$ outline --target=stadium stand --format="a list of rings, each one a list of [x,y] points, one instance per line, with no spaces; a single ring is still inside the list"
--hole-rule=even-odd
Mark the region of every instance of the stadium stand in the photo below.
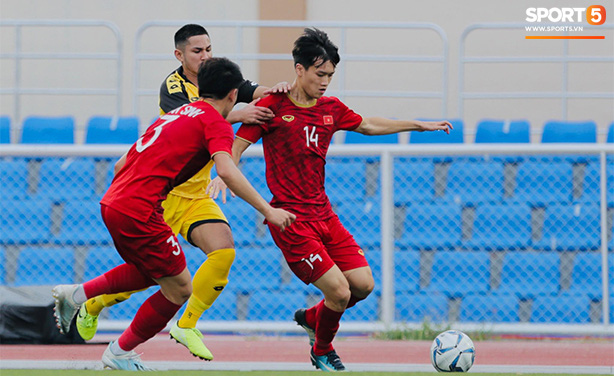
[[[571,284],[569,288],[569,293],[582,294],[586,294],[592,299],[602,298],[602,256],[600,252],[580,252],[575,255],[571,279]],[[608,256],[608,276],[614,276],[614,254],[610,253]],[[614,278],[609,278],[609,288],[610,292],[614,292]]]
[[[81,281],[87,281],[99,276],[113,268],[124,263],[124,261],[114,247],[110,246],[104,246],[102,247],[95,247],[89,248],[86,254],[84,272]]]
[[[306,299],[305,295],[301,293],[295,294],[289,294],[284,291],[272,291],[268,290],[254,289],[249,295],[249,299],[247,320],[268,321],[286,321],[292,318],[297,308],[306,307]]]
[[[557,293],[560,288],[560,260],[559,255],[555,253],[525,252],[507,252],[504,257],[501,275],[501,282],[498,288],[492,290],[499,294],[513,294],[521,298],[533,298],[540,295],[553,294]]]
[[[229,199],[226,204],[222,204],[220,205],[227,218],[230,225],[233,230],[233,236],[236,247],[241,247],[254,245],[257,237],[257,211],[244,201],[240,199]]]
[[[460,245],[461,239],[461,206],[452,204],[413,204],[407,206],[405,216],[403,232],[401,236],[396,242],[397,247],[404,249],[406,248],[417,249],[433,249],[450,248]]]
[[[394,284],[396,292],[413,292],[418,291],[420,279],[420,252],[408,250],[404,251],[395,252],[394,257],[394,263],[395,267],[394,272]],[[379,268],[379,273],[381,276],[381,265],[378,264]],[[371,259],[369,261],[372,268]]]
[[[447,321],[449,313],[448,300],[444,295],[440,294],[412,293],[397,293],[395,297],[395,320],[402,322],[422,322],[426,320],[432,323],[438,323]]]
[[[0,247],[0,285],[4,285],[6,280],[6,255],[4,247]]]
[[[361,301],[355,306],[350,308],[345,311],[342,317],[342,321],[376,321],[378,318],[379,306],[379,302],[380,298],[378,293],[373,293],[365,299]]]
[[[432,269],[430,283],[424,290],[429,293],[442,293],[451,298],[456,298],[473,293],[484,293],[488,291],[490,280],[490,257],[487,252],[445,251],[439,251],[435,253]]]
[[[10,117],[6,116],[0,116],[0,144],[9,144],[11,141],[11,121]]]
[[[514,205],[487,204],[476,207],[475,218],[473,225],[473,235],[468,239],[463,241],[463,246],[467,248],[490,250],[513,250],[524,249],[530,244],[531,238],[531,210],[529,206],[524,204]],[[513,226],[514,230],[512,233],[509,226]]]
[[[485,203],[502,203],[504,190],[503,187],[504,181],[503,164],[496,162],[486,162],[478,163],[476,162],[453,162],[449,169],[445,194],[443,199],[457,204],[474,205]]]
[[[600,181],[601,168],[599,163],[589,163],[584,170],[584,177],[582,193],[578,201],[582,203],[599,203],[601,198]],[[614,207],[614,166],[609,163],[606,167],[606,199],[609,207]]]
[[[243,174],[247,177],[250,182],[254,187],[266,200],[270,200],[273,197],[267,185],[265,175],[265,163],[263,158],[245,158],[241,164],[241,170]]]
[[[530,143],[530,123],[526,120],[516,120],[510,121],[485,119],[478,122],[476,128],[475,143]]]
[[[73,144],[75,129],[74,118],[69,116],[65,117],[41,117],[31,116],[24,119],[21,141],[21,143],[28,144]]]
[[[75,282],[74,271],[75,260],[73,248],[33,247],[26,247],[20,253],[18,257],[14,286],[39,285],[71,284]]]
[[[408,158],[399,158],[394,160],[394,200],[395,204],[407,204],[411,202],[431,201],[434,199],[435,189],[434,165],[432,161],[414,161]]]
[[[614,122],[613,122],[609,125],[608,129],[606,142],[609,143],[614,143]]]
[[[56,243],[60,244],[75,245],[104,245],[113,244],[112,240],[105,226],[100,213],[100,204],[94,200],[71,200],[64,204],[60,233],[55,238]]]
[[[462,299],[459,319],[464,322],[491,322],[512,323],[519,322],[519,300],[513,295],[499,295],[495,294],[481,295],[470,294]]]
[[[533,206],[543,206],[554,203],[570,203],[572,200],[572,192],[573,188],[572,177],[572,167],[570,163],[564,162],[524,162],[519,165],[516,180],[516,188],[514,194],[509,200],[518,203],[527,203]]]
[[[548,323],[590,323],[589,311],[590,301],[586,295],[577,295],[561,294],[557,296],[539,296],[533,302],[532,309],[531,322]]]
[[[338,213],[339,218],[346,228],[354,237],[356,241],[360,246],[369,249],[381,247],[381,234],[379,230],[381,209],[379,201],[366,199],[368,200],[345,200],[336,204],[336,208],[335,212]]]
[[[49,200],[7,200],[2,202],[3,210],[3,214],[0,218],[0,244],[39,244],[48,242],[51,236],[51,204]]]
[[[38,182],[37,197],[48,198],[52,198],[57,201],[63,201],[75,199],[87,199],[95,197],[95,161],[91,158],[45,158],[42,162],[40,169],[40,174]]]
[[[399,143],[399,138],[398,134],[380,135],[373,136],[369,136],[356,132],[350,131],[345,133],[345,137],[344,142],[347,144],[395,144]]]
[[[334,159],[327,161],[326,168],[325,187],[327,195],[332,203],[348,200],[360,200],[366,198],[366,165],[364,161],[345,161]]]
[[[541,239],[534,243],[534,249],[565,251],[578,250],[582,251],[598,249],[600,244],[600,209],[598,204],[587,204],[565,205],[556,204],[546,207],[545,217]]]
[[[279,288],[281,284],[281,254],[279,250],[275,248],[245,247],[237,247],[235,260],[233,266],[232,277],[230,278],[226,289],[232,290],[238,293],[249,293],[264,289],[267,290],[273,290]]]
[[[137,117],[130,116],[128,117],[116,117],[94,116],[89,119],[86,128],[86,133],[85,144],[132,144],[138,139],[139,133],[139,122]]]
[[[544,124],[541,143],[595,143],[597,140],[597,127],[594,121],[577,122],[557,121],[549,121]]]
[[[2,158],[0,161],[0,180],[2,183],[1,192],[0,196],[4,199],[23,199],[27,197],[28,181],[27,177],[28,175],[28,164],[26,160],[22,158]]]

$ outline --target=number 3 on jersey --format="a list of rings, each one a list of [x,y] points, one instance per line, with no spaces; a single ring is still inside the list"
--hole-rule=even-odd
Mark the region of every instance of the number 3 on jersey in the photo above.
[[[309,127],[305,125],[304,130],[306,134],[306,143],[307,147],[310,147],[310,143],[313,143],[317,148],[318,146],[318,134],[316,134],[316,127],[314,126],[311,127],[311,132],[309,131]]]
[[[165,121],[154,129],[154,135],[143,145],[143,137],[139,138],[136,143],[136,151],[140,153],[153,144],[153,143],[159,136],[161,132],[163,127],[167,124],[179,118],[179,115],[164,115],[159,118]]]

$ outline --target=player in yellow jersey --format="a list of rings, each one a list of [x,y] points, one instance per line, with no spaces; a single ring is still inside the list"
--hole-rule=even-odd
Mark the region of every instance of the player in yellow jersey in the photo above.
[[[191,179],[171,191],[162,205],[164,209],[164,219],[174,232],[183,236],[188,242],[198,247],[207,255],[207,259],[193,276],[193,292],[183,315],[170,331],[171,337],[188,348],[193,355],[209,361],[214,358],[202,341],[202,334],[195,327],[199,318],[213,303],[227,284],[229,271],[235,256],[234,243],[231,230],[226,218],[214,200],[204,191],[210,181],[210,173],[214,162],[210,162]],[[198,99],[197,74],[200,65],[206,60],[212,57],[212,48],[210,38],[206,30],[200,25],[188,24],[179,29],[175,35],[175,57],[181,62],[181,66],[169,75],[161,85],[159,102],[161,114]],[[262,123],[275,117],[270,109],[253,105],[257,99],[274,92],[287,92],[291,86],[284,81],[271,88],[261,86],[246,79],[239,87],[237,102],[250,103],[243,108],[232,112],[227,117],[228,122]],[[108,307],[128,299],[133,292],[99,296],[91,299],[81,306],[77,319],[77,328],[82,337],[88,341],[96,334],[98,316],[104,307]],[[115,173],[123,166],[125,155],[115,165]]]

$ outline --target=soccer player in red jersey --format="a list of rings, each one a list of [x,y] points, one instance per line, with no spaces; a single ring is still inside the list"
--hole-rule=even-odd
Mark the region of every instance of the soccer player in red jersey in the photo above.
[[[325,371],[341,371],[345,369],[332,344],[343,312],[368,296],[374,288],[374,280],[363,251],[340,222],[333,210],[324,189],[326,153],[336,130],[353,131],[368,135],[379,135],[410,131],[444,131],[449,134],[451,125],[448,121],[432,122],[394,120],[378,117],[364,118],[350,109],[337,98],[323,96],[330,82],[340,59],[337,48],[323,31],[307,28],[304,34],[296,40],[293,51],[296,79],[289,93],[272,95],[261,100],[258,105],[270,108],[277,116],[262,125],[242,124],[233,145],[233,158],[236,164],[248,146],[262,138],[265,158],[267,183],[273,195],[271,206],[288,210],[297,215],[296,222],[283,233],[269,223],[269,229],[275,242],[282,252],[291,270],[306,284],[312,283],[323,292],[325,298],[312,308],[296,310],[295,321],[305,329],[310,337],[312,365]],[[208,187],[213,198],[226,191],[223,183],[217,179]]]
[[[55,317],[61,332],[66,333],[80,305],[90,298],[98,295],[143,289],[158,284],[161,288],[143,303],[129,327],[117,340],[110,343],[102,358],[105,367],[123,370],[147,370],[133,349],[162,330],[192,294],[191,275],[186,266],[185,256],[174,233],[164,220],[162,202],[174,187],[186,181],[203,168],[210,160],[214,160],[218,175],[226,184],[265,216],[269,222],[283,230],[295,220],[294,215],[282,209],[273,208],[259,195],[234,164],[231,155],[233,132],[231,125],[225,119],[235,104],[239,85],[243,80],[239,67],[226,58],[213,58],[205,62],[198,74],[199,100],[180,107],[160,117],[128,151],[125,164],[117,174],[101,202],[102,217],[119,253],[126,262],[98,277],[79,285],[59,285],[53,288]]]

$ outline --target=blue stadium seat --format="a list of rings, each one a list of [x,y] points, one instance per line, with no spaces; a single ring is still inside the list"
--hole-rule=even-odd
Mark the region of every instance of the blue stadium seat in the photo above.
[[[95,198],[95,163],[93,159],[89,158],[45,158],[41,165],[37,193],[38,197],[51,199],[55,201],[61,201],[77,199],[84,199]]]
[[[500,295],[490,294],[488,295],[469,295],[463,298],[459,317],[459,321],[464,322],[510,323],[515,323],[519,321],[518,310],[519,312],[519,301],[517,297],[513,295]]]
[[[363,161],[352,161],[330,160],[326,163],[325,189],[330,201],[334,203],[345,200],[360,200],[366,198],[366,163]]]
[[[340,220],[344,226],[354,237],[359,246],[367,249],[378,248],[381,246],[380,216],[381,212],[381,208],[379,202],[375,200],[345,200],[337,203],[335,212],[338,214]]]
[[[5,249],[2,247],[0,247],[0,285],[4,285],[6,280],[6,260]]]
[[[541,239],[533,243],[536,249],[565,251],[576,250],[595,250],[599,248],[600,242],[600,209],[598,204],[552,205],[546,208],[545,217]]]
[[[447,251],[439,251],[435,253],[431,274],[430,284],[423,290],[430,293],[441,293],[450,297],[461,297],[466,294],[479,293],[485,293],[489,289],[490,277],[490,256],[488,252]]]
[[[223,211],[233,231],[233,237],[237,248],[254,245],[257,237],[257,211],[247,203],[238,197],[237,198],[229,198],[226,204],[220,204],[220,207]]]
[[[614,122],[613,122],[609,125],[608,130],[606,142],[609,143],[614,143]]]
[[[282,254],[277,248],[237,247],[235,260],[233,266],[232,275],[227,286],[227,288],[236,292],[249,293],[263,289],[272,290],[280,287],[281,283],[281,262]]]
[[[266,175],[265,162],[263,158],[245,158],[241,166],[241,170],[242,172],[258,192],[268,201],[272,198],[272,194],[268,188],[266,180]]]
[[[306,307],[306,296],[303,294],[294,294],[287,291],[278,291],[254,290],[254,292],[250,293],[247,320],[252,321],[289,321],[294,317],[294,313],[297,309]]]
[[[531,322],[541,323],[576,324],[582,323],[586,324],[590,323],[590,299],[585,295],[578,295],[562,294],[557,296],[539,296],[533,301],[531,318]]]
[[[499,286],[494,292],[500,294],[514,294],[521,298],[533,298],[536,296],[550,294],[556,294],[560,288],[560,262],[559,255],[555,253],[531,252],[507,252],[504,257],[501,275],[501,282]]]
[[[369,250],[365,250],[365,257],[371,269],[373,277],[375,281],[375,286],[373,291],[376,292],[381,291],[382,285],[381,287],[382,275],[382,255],[380,250],[371,249]]]
[[[345,144],[395,144],[399,143],[399,139],[398,134],[379,135],[373,136],[368,136],[357,132],[351,131],[345,132]]]
[[[466,162],[455,162],[450,165],[448,174],[446,191],[443,199],[452,202],[473,205],[484,203],[498,203],[502,201],[503,197],[503,184],[504,180],[503,167],[502,163],[492,162],[484,162],[480,163]]]
[[[38,117],[32,116],[26,118],[23,123],[23,127],[21,143],[28,144],[70,144],[74,143],[74,138],[75,126],[73,117]]]
[[[378,309],[380,297],[378,293],[372,293],[365,299],[359,302],[354,306],[350,308],[345,311],[342,317],[342,321],[377,321],[379,309]]]
[[[132,320],[141,306],[148,298],[159,290],[159,286],[152,286],[146,290],[134,293],[128,300],[112,306],[108,310],[108,318],[111,320]]]
[[[133,116],[125,117],[115,117],[95,116],[90,118],[87,124],[85,144],[132,144],[139,138],[139,123],[138,118]]]
[[[602,256],[600,252],[583,252],[576,254],[573,265],[571,280],[571,284],[569,290],[570,293],[583,294],[587,294],[590,298],[595,299],[602,297]],[[614,254],[610,253],[608,259],[609,291],[614,293]]]
[[[599,163],[590,163],[586,165],[583,186],[583,190],[578,202],[585,203],[599,203],[601,199],[600,181],[601,171],[601,167]],[[611,162],[606,162],[606,198],[608,206],[614,207],[614,168]]]
[[[75,263],[74,252],[72,248],[27,247],[22,250],[18,256],[16,273],[14,286],[71,284],[75,282],[74,267]]]
[[[60,232],[55,239],[57,243],[61,244],[76,245],[105,245],[112,244],[112,239],[102,219],[99,201],[89,200],[71,200],[64,204],[63,217]]]
[[[86,255],[84,273],[82,281],[87,281],[97,277],[118,266],[125,262],[114,247],[94,247],[89,249]]]
[[[531,208],[527,205],[494,205],[486,204],[481,205],[476,208],[472,235],[470,239],[463,241],[463,246],[467,248],[489,250],[501,250],[524,249],[530,245],[531,239]]]
[[[442,131],[428,132],[410,132],[410,143],[415,144],[448,143],[458,143],[462,144],[464,142],[464,138],[463,134],[464,130],[463,121],[459,119],[449,120],[454,129],[451,130],[449,135]],[[426,119],[421,119],[424,120],[430,121],[432,120]]]
[[[51,235],[50,231],[51,221],[51,203],[47,200],[5,200],[2,204],[2,214],[0,217],[0,244],[38,244],[48,242]]]
[[[9,144],[11,141],[11,121],[9,117],[7,116],[0,116],[0,144]]]
[[[420,277],[420,253],[416,251],[407,250],[409,251],[400,251],[394,252],[394,284],[396,292],[413,292],[418,290]],[[380,277],[376,281],[376,285],[381,283],[381,270],[379,271]]]
[[[403,233],[401,237],[397,240],[396,245],[401,248],[426,249],[450,248],[460,245],[461,237],[461,206],[453,204],[418,204],[407,206],[405,216]]]
[[[572,164],[563,162],[544,163],[536,162],[526,162],[519,165],[516,180],[516,187],[514,195],[509,200],[513,202],[522,203],[528,203],[534,206],[542,206],[554,203],[571,203],[573,186],[572,180]]]
[[[12,199],[22,199],[26,197],[28,185],[28,164],[23,158],[0,158],[0,180],[2,183],[0,186],[0,196],[3,200]]]
[[[530,123],[526,120],[516,120],[512,121],[496,120],[489,120],[482,120],[477,123],[477,129],[475,139],[475,143],[530,143]]]
[[[449,309],[448,304],[448,298],[440,294],[410,293],[398,293],[395,297],[395,320],[402,322],[416,322],[421,323],[427,320],[431,323],[439,323],[448,322]]]
[[[431,161],[412,161],[411,159],[402,157],[394,160],[394,171],[393,175],[394,181],[394,203],[403,205],[413,202],[419,202],[432,201],[435,193],[434,174],[434,163]]]
[[[541,143],[595,143],[597,139],[596,125],[594,121],[577,122],[559,121],[547,121],[543,128],[542,139]]]

